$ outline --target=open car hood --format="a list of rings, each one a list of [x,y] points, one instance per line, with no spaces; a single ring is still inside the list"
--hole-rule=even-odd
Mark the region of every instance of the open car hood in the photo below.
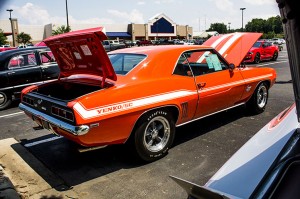
[[[251,48],[255,42],[259,39],[262,34],[262,33],[236,32],[237,33],[233,33],[216,36],[213,36],[205,42],[204,41],[203,45],[210,46],[216,49],[229,63],[233,63],[235,66],[239,66],[245,57],[247,53]]]
[[[103,27],[77,31],[73,31],[68,33],[57,35],[44,40],[46,44],[51,50],[57,62],[60,69],[60,77],[67,77],[71,75],[80,74],[90,74],[100,76],[103,78],[102,84],[106,78],[116,81],[117,77],[112,66],[107,54],[101,43],[104,40],[108,38],[103,32]]]

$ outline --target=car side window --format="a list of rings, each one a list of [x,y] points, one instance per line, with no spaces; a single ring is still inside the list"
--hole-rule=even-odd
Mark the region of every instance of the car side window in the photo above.
[[[40,53],[40,57],[42,64],[47,64],[54,63],[55,61],[55,59],[52,52],[50,51],[44,51],[46,52],[42,52]]]
[[[10,69],[18,68],[22,67],[35,66],[37,65],[35,55],[34,53],[30,53],[26,54],[23,54],[12,57],[9,62],[8,67]]]
[[[191,70],[188,64],[188,62],[186,56],[183,54],[182,54],[179,59],[177,63],[174,71],[173,74],[184,76],[192,76]]]
[[[227,66],[219,56],[218,54],[217,54],[213,51],[207,50],[203,50],[205,51],[194,51],[186,52],[183,54],[186,59],[185,61],[180,62],[180,58],[175,69],[174,74],[177,74],[176,69],[180,67],[182,64],[185,68],[189,68],[192,70],[192,74],[195,76],[203,75],[220,71],[225,70],[228,68]]]

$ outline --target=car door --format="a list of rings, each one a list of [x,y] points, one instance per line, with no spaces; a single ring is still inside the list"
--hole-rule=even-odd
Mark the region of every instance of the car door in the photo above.
[[[35,53],[34,51],[29,51],[29,52],[18,54],[11,57],[8,63],[8,69],[7,73],[9,85],[15,87],[15,88],[20,87],[20,89],[27,86],[37,82],[40,82],[42,80],[41,75],[41,70],[37,63]]]
[[[45,51],[42,51],[38,52],[39,63],[41,68],[42,76],[42,80],[44,81],[53,79],[58,78],[59,74],[59,68],[56,62],[52,52],[49,50]]]
[[[273,56],[272,47],[271,43],[267,42],[264,42],[263,44],[264,58],[268,59]]]
[[[197,118],[217,112],[236,105],[238,104],[243,92],[244,88],[244,81],[239,69],[229,69],[228,64],[222,59],[220,55],[213,50],[203,50],[201,51],[194,51],[186,53],[187,61],[191,69],[195,79],[196,88],[198,91],[199,98],[195,116]]]

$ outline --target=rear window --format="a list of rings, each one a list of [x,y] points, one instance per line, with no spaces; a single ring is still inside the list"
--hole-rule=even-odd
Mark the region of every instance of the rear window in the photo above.
[[[146,55],[136,54],[125,54],[121,53],[119,54],[110,54],[108,55],[113,67],[116,74],[118,74],[125,75],[137,65],[144,59],[146,58]]]

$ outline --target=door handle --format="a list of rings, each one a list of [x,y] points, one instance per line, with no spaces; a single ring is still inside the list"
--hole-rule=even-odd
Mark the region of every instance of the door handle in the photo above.
[[[9,72],[6,74],[10,75],[16,73],[14,72]]]
[[[198,90],[199,89],[203,89],[201,88],[205,87],[206,83],[204,82],[201,82],[197,83]]]

